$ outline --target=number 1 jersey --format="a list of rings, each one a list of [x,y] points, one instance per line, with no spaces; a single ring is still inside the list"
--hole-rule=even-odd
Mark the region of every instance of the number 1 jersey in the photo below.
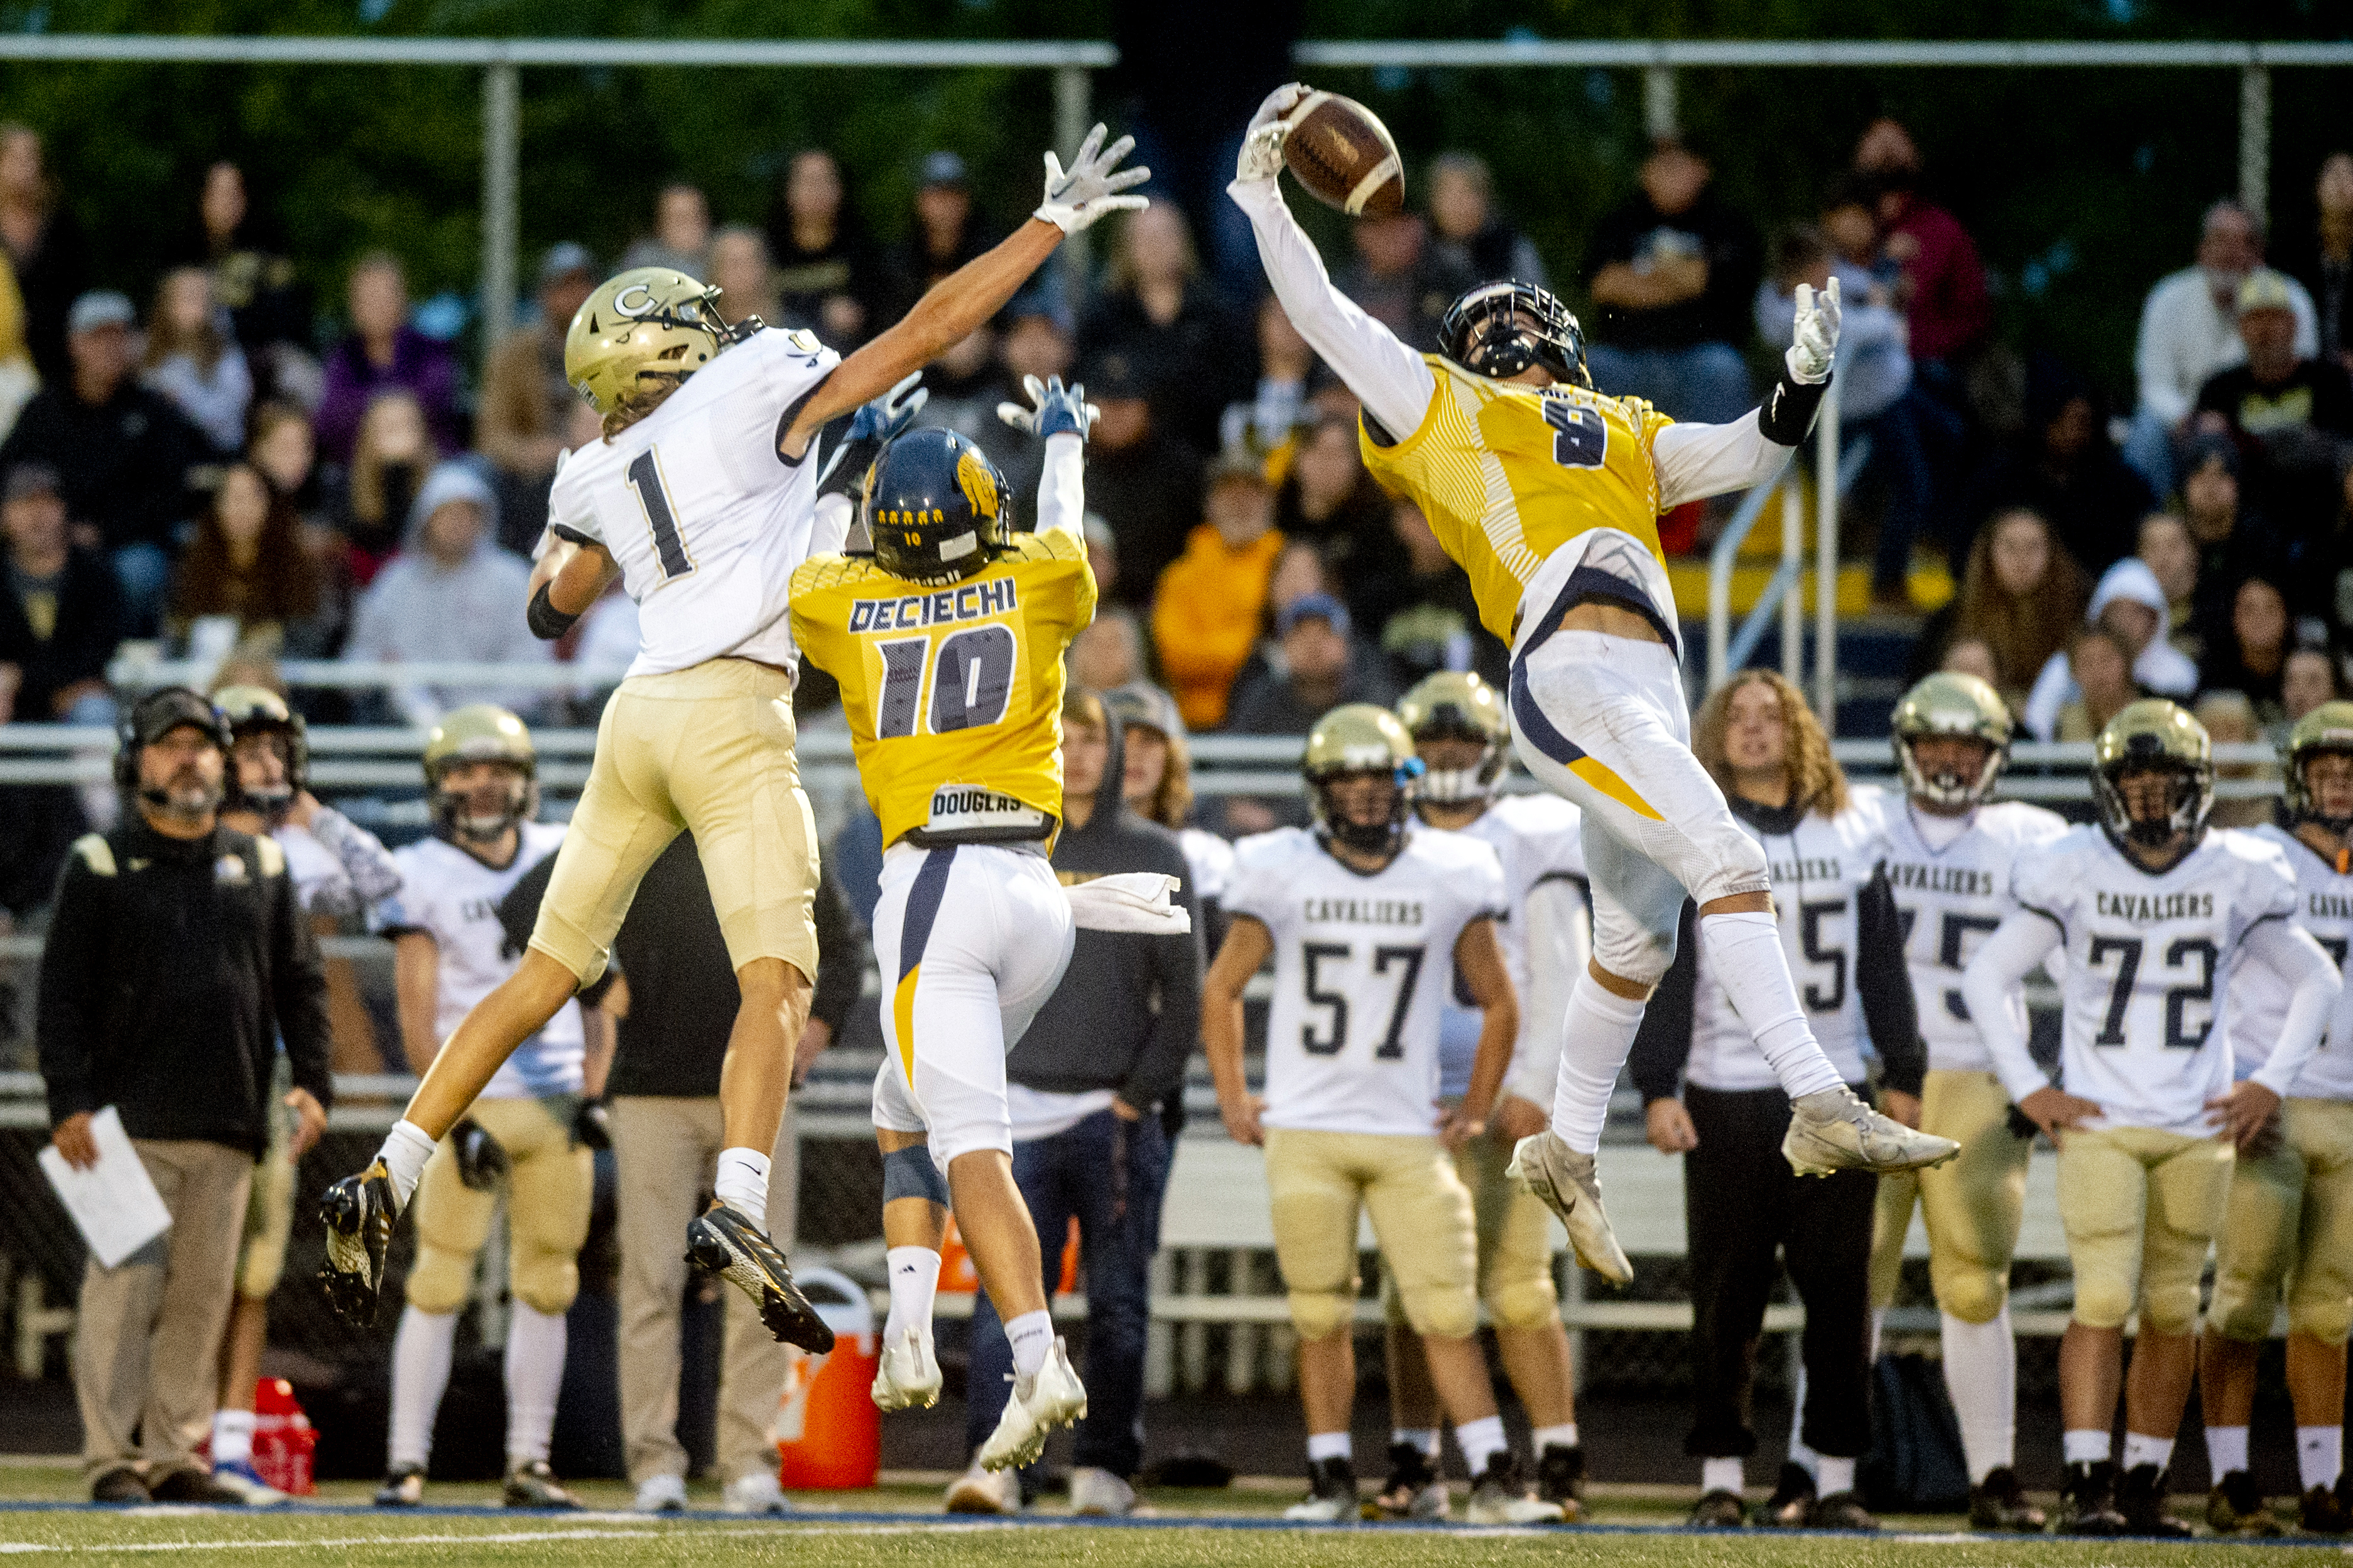
[[[1274,942],[1275,982],[1266,1045],[1265,1125],[1291,1129],[1424,1137],[1434,1134],[1440,1112],[1440,1012],[1453,968],[1455,945],[1463,929],[1477,919],[1501,917],[1506,909],[1503,867],[1493,847],[1465,835],[1416,826],[1390,865],[1368,876],[1340,863],[1308,830],[1290,828],[1241,840],[1224,907],[1264,924]]]
[[[550,499],[550,524],[560,537],[604,546],[620,567],[625,589],[639,607],[640,645],[630,676],[667,673],[721,657],[744,658],[792,669],[796,654],[787,616],[790,574],[809,552],[819,459],[815,442],[798,463],[786,463],[777,447],[786,419],[831,374],[838,357],[807,331],[766,329],[719,353],[643,420],[571,455],[557,470]]]
[[[2144,871],[2110,843],[2099,827],[2084,826],[2020,858],[2012,877],[2017,902],[2059,925],[2064,946],[2062,1087],[2102,1105],[2105,1125],[2140,1126],[2205,1137],[2214,1131],[2204,1103],[2229,1089],[2233,1075],[2227,1003],[2246,932],[2260,921],[2294,919],[2299,903],[2295,879],[2279,847],[2250,833],[2213,828],[2182,861],[2159,875]]]

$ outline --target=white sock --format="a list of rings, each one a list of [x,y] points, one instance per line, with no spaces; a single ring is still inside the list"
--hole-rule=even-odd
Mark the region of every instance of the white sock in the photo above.
[[[224,1408],[216,1411],[212,1426],[211,1457],[215,1467],[249,1463],[252,1439],[257,1419],[254,1411]]]
[[[1467,1468],[1474,1480],[1484,1472],[1493,1458],[1509,1447],[1502,1418],[1499,1414],[1457,1425],[1454,1429],[1457,1442],[1463,1454]]]
[[[1818,1494],[1825,1497],[1852,1492],[1855,1483],[1856,1460],[1851,1457],[1817,1456],[1814,1472]]]
[[[723,1148],[717,1159],[713,1194],[763,1229],[766,1227],[767,1191],[771,1162],[767,1155],[744,1147]]]
[[[1704,1458],[1701,1485],[1704,1492],[1729,1492],[1736,1496],[1743,1491],[1745,1485],[1743,1459],[1737,1457]]]
[[[1440,1434],[1437,1428],[1417,1429],[1393,1429],[1392,1437],[1393,1446],[1409,1446],[1434,1459],[1440,1452]]]
[[[1040,1310],[1018,1316],[1003,1324],[1010,1345],[1017,1377],[1032,1377],[1046,1363],[1052,1348],[1054,1337],[1050,1311]]]
[[[932,1317],[942,1258],[941,1254],[928,1247],[904,1246],[887,1248],[886,1260],[891,1302],[884,1330],[884,1343],[893,1342],[902,1331],[913,1329],[927,1340],[931,1335]]]
[[[1948,1313],[1940,1313],[1944,1377],[1957,1415],[1971,1484],[1980,1484],[1993,1469],[2015,1465],[2016,1356],[2008,1305],[1989,1321],[1975,1325]]]
[[[1788,1461],[1801,1468],[1810,1476],[1818,1476],[1821,1457],[1804,1442],[1801,1434],[1807,1401],[1808,1379],[1807,1370],[1801,1362],[1798,1368],[1792,1390],[1792,1413],[1788,1448]],[[1827,1491],[1817,1480],[1817,1493]]]
[[[1820,1049],[1801,1008],[1773,914],[1759,911],[1705,914],[1697,922],[1708,965],[1783,1089],[1791,1099],[1843,1087],[1843,1079]]]
[[[2167,1468],[2175,1445],[2173,1438],[2153,1436],[2126,1431],[2121,1467],[2126,1472],[2144,1465],[2152,1465],[2161,1470]]]
[[[1884,1323],[1888,1309],[1883,1307],[1873,1309],[1870,1318],[1866,1362],[1873,1366],[1880,1357]]]
[[[1535,1428],[1532,1432],[1532,1446],[1539,1458],[1547,1447],[1573,1448],[1579,1446],[1578,1427],[1576,1422],[1572,1421],[1556,1426]]]
[[[1619,996],[1596,983],[1588,970],[1580,972],[1573,986],[1566,1016],[1562,1050],[1556,1072],[1551,1129],[1579,1153],[1598,1152],[1612,1091],[1645,1012],[1646,1003]]]
[[[2211,1475],[2217,1482],[2226,1474],[2249,1469],[2250,1428],[2246,1426],[2209,1426],[2204,1430]]]
[[[393,1352],[391,1405],[388,1441],[388,1468],[427,1465],[438,1405],[447,1386],[452,1364],[457,1313],[427,1313],[412,1305],[404,1310]]]
[[[2297,1456],[2301,1488],[2306,1491],[2316,1486],[2327,1487],[2335,1485],[2342,1472],[2342,1426],[2334,1425],[2298,1427],[2296,1431]]]
[[[2068,1465],[2098,1463],[2109,1460],[2114,1456],[2111,1435],[2106,1430],[2070,1429],[2063,1432],[2063,1461]]]
[[[394,1123],[379,1150],[378,1158],[385,1164],[397,1201],[405,1211],[436,1145],[436,1140],[405,1118]]]
[[[1310,1434],[1307,1439],[1307,1456],[1311,1464],[1332,1458],[1353,1460],[1351,1434],[1344,1432]]]
[[[511,1467],[547,1459],[568,1346],[565,1315],[543,1313],[518,1300],[512,1303],[503,1368],[508,1407],[507,1452]]]

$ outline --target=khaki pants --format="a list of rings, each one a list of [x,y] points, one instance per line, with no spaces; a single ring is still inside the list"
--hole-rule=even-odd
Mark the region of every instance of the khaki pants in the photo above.
[[[1358,1283],[1357,1264],[1358,1214],[1368,1213],[1381,1257],[1398,1290],[1407,1321],[1418,1334],[1463,1338],[1477,1331],[1475,1225],[1471,1194],[1437,1138],[1273,1128],[1265,1134],[1266,1173],[1278,1263],[1285,1282],[1293,1327],[1304,1340],[1322,1340],[1350,1326]]]
[[[1936,1169],[1882,1174],[1878,1184],[1871,1273],[1872,1305],[1884,1310],[1897,1294],[1905,1237],[1915,1203],[1924,1208],[1930,1249],[1930,1275],[1935,1298],[1941,1310],[1969,1323],[1989,1322],[2006,1307],[2010,1267],[2022,1218],[2031,1141],[2018,1137],[2009,1129],[2010,1097],[1993,1073],[1932,1069],[1924,1085],[1922,1131],[1955,1140],[1962,1145],[1958,1158]]]
[[[144,1458],[151,1480],[195,1467],[193,1447],[207,1435],[216,1405],[219,1349],[231,1305],[238,1248],[255,1164],[251,1152],[202,1141],[133,1140],[135,1150],[172,1217],[171,1230],[111,1270],[90,1262],[79,1299],[73,1361],[78,1403],[85,1432],[83,1470],[90,1479]]]
[[[2232,1182],[2234,1151],[2232,1142],[2134,1126],[2064,1131],[2058,1156],[2057,1199],[2075,1279],[2074,1321],[2093,1329],[2120,1329],[2137,1304],[2143,1326],[2160,1333],[2186,1334],[2197,1328],[2200,1279],[2211,1240],[2221,1222]]]
[[[656,1475],[685,1476],[688,1457],[676,1436],[681,1363],[680,1311],[688,1272],[682,1233],[712,1185],[716,1157],[723,1143],[722,1113],[718,1099],[619,1096],[611,1101],[612,1131],[618,1174],[617,1237],[620,1252],[619,1382],[628,1473],[635,1484]],[[729,1481],[754,1473],[774,1473],[777,1460],[772,1429],[793,1352],[770,1336],[748,1295],[732,1289],[721,1290],[726,1316],[717,1438],[719,1469]],[[797,1163],[793,1115],[788,1102],[772,1157],[767,1226],[771,1239],[788,1253],[796,1241]]]
[[[1456,1173],[1472,1194],[1476,1225],[1477,1293],[1500,1328],[1534,1329],[1559,1321],[1557,1293],[1553,1274],[1550,1215],[1541,1202],[1505,1175],[1514,1147],[1490,1134],[1468,1140],[1451,1157]],[[1382,1298],[1388,1322],[1403,1327],[1407,1321],[1392,1272],[1384,1267]]]
[[[2353,1325],[2353,1101],[2291,1099],[2282,1107],[2279,1147],[2260,1157],[2242,1154],[2236,1161],[2223,1227],[2218,1234],[2216,1282],[2207,1322],[2232,1339],[2255,1343],[2267,1337],[2284,1288],[2293,1331],[2332,1344],[2344,1344]]]

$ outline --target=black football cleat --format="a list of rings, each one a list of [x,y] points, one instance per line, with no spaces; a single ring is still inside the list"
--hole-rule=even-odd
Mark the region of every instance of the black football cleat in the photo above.
[[[1568,1518],[1574,1520],[1579,1516],[1586,1488],[1586,1458],[1581,1446],[1546,1445],[1537,1460],[1537,1486],[1539,1498],[1563,1505]]]
[[[714,1200],[705,1213],[689,1224],[686,1259],[696,1268],[720,1276],[745,1292],[758,1307],[761,1318],[776,1340],[818,1354],[830,1352],[837,1337],[796,1284],[785,1256],[756,1225],[724,1202]]]
[[[1786,1461],[1779,1470],[1775,1492],[1757,1509],[1753,1522],[1760,1526],[1780,1528],[1805,1528],[1817,1498],[1817,1489],[1811,1474],[1795,1463]]]
[[[1747,1523],[1745,1501],[1739,1494],[1729,1490],[1718,1489],[1706,1492],[1694,1507],[1686,1521],[1687,1528],[1697,1530],[1739,1530]]]
[[[2115,1506],[2125,1521],[2128,1535],[2168,1539],[2188,1539],[2194,1533],[2189,1523],[2172,1516],[2168,1510],[2169,1472],[2152,1464],[2141,1464],[2126,1472],[2117,1483]]]
[[[2227,1472],[2210,1489],[2205,1516],[2207,1523],[2220,1535],[2265,1537],[2282,1534],[2282,1526],[2271,1510],[2262,1489],[2249,1471],[2242,1469]]]
[[[502,1489],[502,1506],[509,1509],[545,1510],[576,1510],[582,1506],[576,1498],[558,1483],[547,1461],[518,1461],[511,1465]]]
[[[1867,1510],[1855,1492],[1849,1490],[1820,1497],[1809,1505],[1804,1521],[1805,1528],[1819,1531],[1874,1532],[1882,1529],[1879,1521]]]
[[[2047,1523],[2045,1512],[2029,1503],[2012,1468],[2004,1465],[1989,1472],[1983,1481],[1972,1487],[1968,1503],[1968,1518],[1971,1530],[1989,1531],[2042,1532]]]
[[[2324,1535],[2342,1535],[2353,1531],[2353,1510],[2348,1510],[2343,1493],[2345,1489],[2341,1480],[2337,1488],[2317,1485],[2307,1489],[2299,1500],[2299,1524],[2306,1532]]]
[[[2058,1511],[2051,1525],[2057,1534],[2113,1537],[2128,1533],[2128,1522],[2116,1506],[2116,1468],[2112,1460],[2071,1463],[2065,1466]]]
[[[322,1196],[320,1213],[325,1227],[326,1265],[318,1276],[333,1310],[348,1323],[363,1330],[374,1328],[390,1241],[401,1211],[385,1165],[380,1158],[361,1173],[335,1181]]]

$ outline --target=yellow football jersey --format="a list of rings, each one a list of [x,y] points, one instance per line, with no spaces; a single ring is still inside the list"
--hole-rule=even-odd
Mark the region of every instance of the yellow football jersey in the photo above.
[[[1617,529],[1641,542],[1664,564],[1656,525],[1661,494],[1651,444],[1671,419],[1640,399],[1609,397],[1585,387],[1561,384],[1542,388],[1504,383],[1472,374],[1439,354],[1425,354],[1437,385],[1420,426],[1391,447],[1379,446],[1359,429],[1366,467],[1384,487],[1419,504],[1439,541],[1470,577],[1483,625],[1508,643],[1523,591],[1544,560],[1568,540],[1597,528]]]
[[[955,837],[1014,837],[1040,813],[1059,824],[1062,808],[1060,711],[1065,685],[1062,654],[1069,640],[1092,621],[1097,595],[1082,541],[1069,531],[1012,534],[1013,547],[980,573],[950,585],[932,589],[892,576],[870,559],[831,554],[811,557],[796,571],[791,583],[792,630],[802,654],[838,680],[866,795],[880,819],[885,846],[925,827]]]

